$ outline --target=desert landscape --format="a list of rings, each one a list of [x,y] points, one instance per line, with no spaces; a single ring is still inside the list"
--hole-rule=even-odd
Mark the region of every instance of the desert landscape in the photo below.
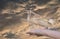
[[[46,28],[47,29],[53,30],[60,31],[60,0],[1,0],[0,5],[0,39],[53,39],[53,38],[45,36],[39,36],[33,35],[35,36],[31,35],[29,35],[25,33],[32,29]]]

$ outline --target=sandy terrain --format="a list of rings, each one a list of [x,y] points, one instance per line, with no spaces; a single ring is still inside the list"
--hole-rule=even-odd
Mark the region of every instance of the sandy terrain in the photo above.
[[[4,9],[1,11],[1,14],[0,14],[0,39],[53,39],[54,38],[46,37],[46,36],[30,36],[30,35],[26,34],[27,31],[31,30],[31,29],[37,29],[37,28],[48,28],[49,29],[60,31],[60,4],[56,3],[56,1],[53,0],[53,1],[50,2],[45,5],[39,6],[36,3],[35,6],[37,7],[35,9],[31,11],[32,14],[31,15],[30,17],[29,20],[27,20],[28,19],[28,16],[27,15],[29,11],[26,10],[25,8],[22,7],[18,7],[17,9],[11,10],[10,9]],[[18,6],[19,6],[21,5],[25,7],[28,3],[25,4],[19,4],[17,3]],[[10,35],[11,37],[9,37]],[[10,11],[12,11],[10,12]],[[57,5],[56,4],[57,4]],[[27,7],[28,8],[28,7]],[[11,34],[11,35],[10,34]]]

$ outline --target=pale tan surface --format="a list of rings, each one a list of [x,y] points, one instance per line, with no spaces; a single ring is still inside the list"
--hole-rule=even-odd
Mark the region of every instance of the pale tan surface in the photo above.
[[[51,13],[51,11],[52,9],[51,6],[48,5],[52,3],[52,4],[55,4],[55,2],[53,1],[43,6],[38,6],[36,5],[37,6],[36,9],[34,9],[35,11],[39,9],[42,9],[42,12],[46,14],[40,15],[40,16],[38,16],[37,15],[35,16],[35,15],[31,17],[30,21],[33,21],[31,22],[32,23],[29,27],[29,24],[26,19],[24,19],[24,15],[20,15],[19,13],[18,15],[15,15],[15,13],[20,12],[25,9],[23,8],[18,7],[17,9],[11,11],[14,11],[14,14],[9,16],[8,12],[9,12],[9,9],[7,9],[2,11],[2,14],[3,16],[1,17],[1,22],[0,23],[1,25],[3,25],[4,28],[0,31],[0,39],[8,39],[3,36],[2,36],[2,34],[6,33],[6,32],[10,32],[11,31],[13,33],[17,35],[17,38],[14,39],[53,39],[45,36],[37,37],[37,36],[30,36],[30,35],[26,34],[27,31],[31,30],[31,29],[36,29],[36,28],[44,28],[44,27],[49,27],[49,28],[56,28],[56,27],[60,27],[60,22],[59,21],[60,20],[60,17],[59,17],[60,16],[60,5],[57,5],[59,8],[57,9],[57,12],[55,12],[55,15],[54,14],[48,14]],[[53,20],[54,20],[54,24],[51,23],[48,23],[48,19],[51,18],[54,15],[54,19]],[[6,14],[8,14],[8,16],[7,17],[5,17],[6,16]],[[45,8],[48,8],[48,10],[45,9]],[[36,18],[36,20],[33,19]],[[39,21],[42,21],[41,23]],[[17,5],[19,5],[18,3]],[[54,8],[53,10],[55,10]],[[3,18],[4,16],[5,18]],[[35,22],[35,24],[33,22]],[[44,25],[42,23],[44,23]],[[48,11],[48,10],[50,10]],[[5,14],[5,13],[7,13]],[[37,20],[37,19],[39,19]],[[9,24],[9,23],[11,23]],[[5,26],[7,26],[5,27]],[[45,26],[43,27],[43,26]],[[4,14],[4,15],[3,14]],[[40,25],[39,25],[40,24]],[[59,31],[60,31],[60,30]]]

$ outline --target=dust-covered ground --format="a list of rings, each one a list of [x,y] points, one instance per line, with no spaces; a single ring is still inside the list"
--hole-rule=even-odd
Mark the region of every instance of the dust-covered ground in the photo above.
[[[0,39],[54,39],[49,37],[43,36],[33,36],[26,34],[26,32],[32,29],[43,28],[45,28],[53,30],[60,31],[60,0],[1,0],[0,3]]]

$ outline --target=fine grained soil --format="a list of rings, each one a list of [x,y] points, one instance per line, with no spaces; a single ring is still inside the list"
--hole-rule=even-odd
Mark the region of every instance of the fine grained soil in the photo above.
[[[17,9],[11,10],[14,12],[9,13],[9,9],[3,9],[0,15],[0,39],[54,39],[46,36],[39,36],[33,35],[35,36],[26,34],[26,32],[32,29],[45,28],[53,30],[60,31],[60,4],[59,3],[55,3],[57,2],[53,0],[53,1],[46,3],[48,4],[42,5],[35,4],[36,6],[37,7],[33,10],[31,12],[32,13],[28,21],[27,19],[27,15],[29,14],[26,14],[30,12],[29,11],[24,8],[20,7],[18,7]],[[19,4],[17,3],[18,6],[21,5],[25,7],[26,4],[29,4],[27,3],[23,5],[24,4]],[[10,34],[13,35],[9,38],[8,36],[11,36],[8,34]],[[51,20],[52,18],[52,22]],[[27,6],[27,8],[28,8],[28,7]],[[13,34],[11,34],[11,33],[12,33]],[[13,36],[15,37],[12,37]]]

